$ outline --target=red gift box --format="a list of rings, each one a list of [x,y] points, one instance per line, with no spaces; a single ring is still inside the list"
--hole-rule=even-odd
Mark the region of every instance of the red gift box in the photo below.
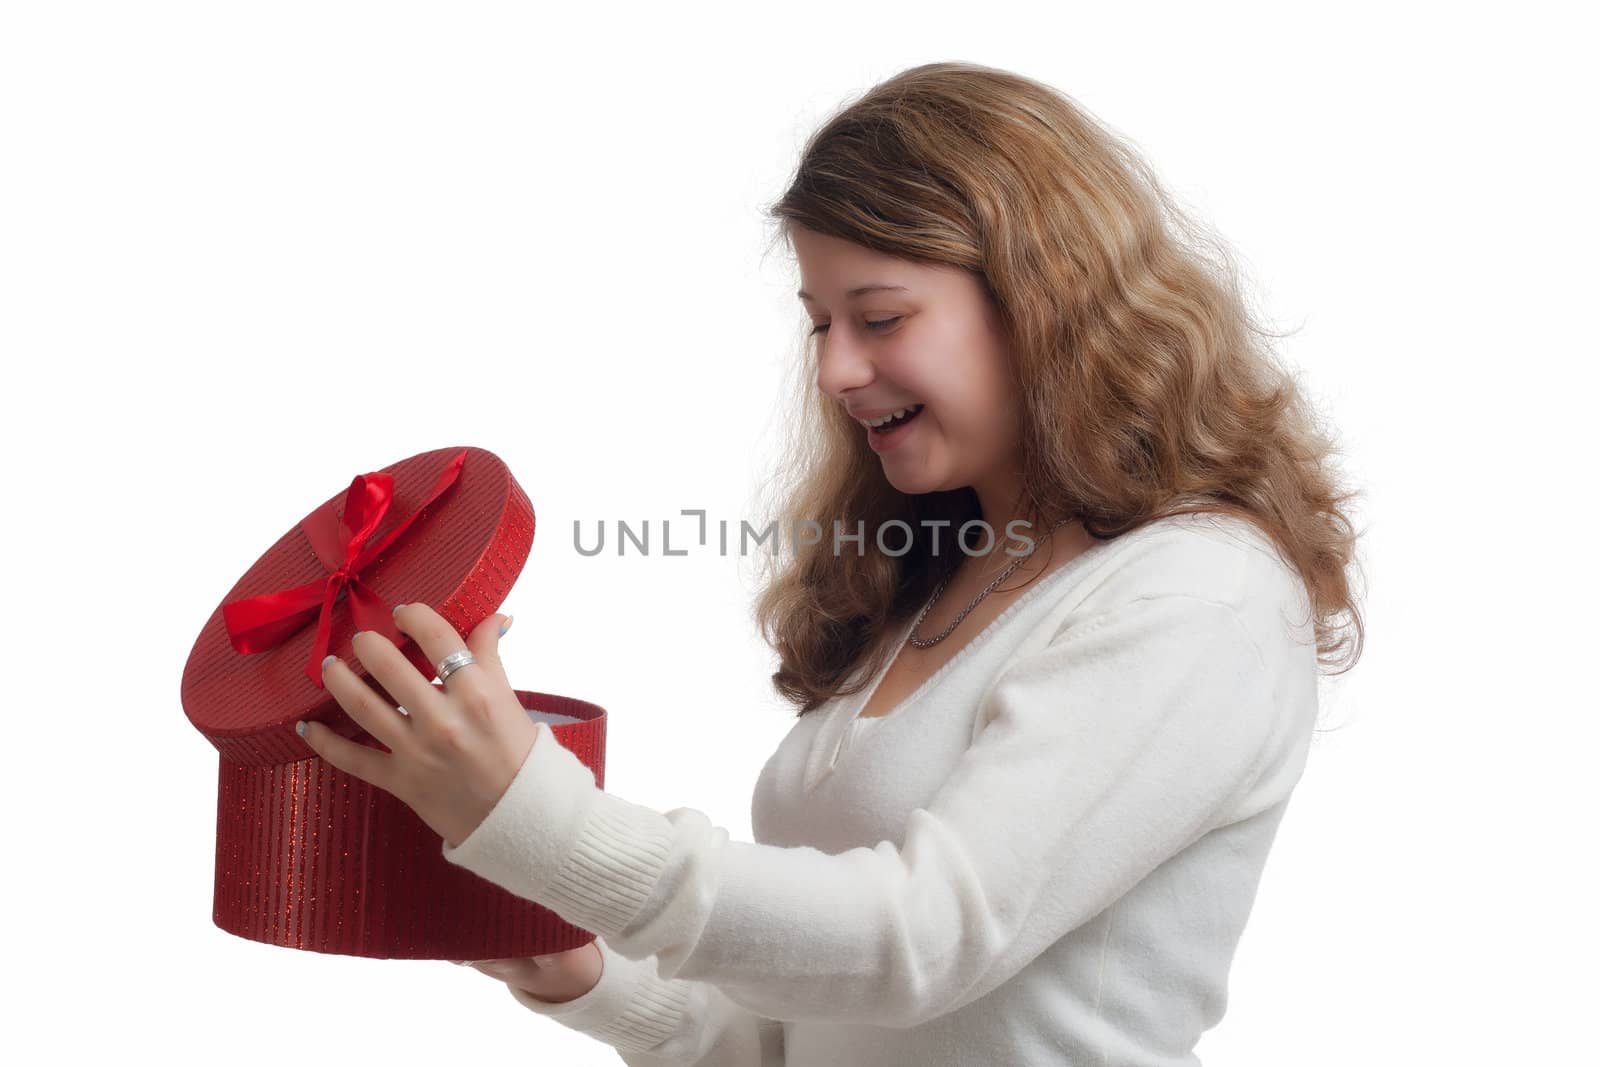
[[[346,738],[382,750],[321,685],[320,660],[336,654],[392,704],[397,703],[354,657],[350,637],[360,629],[383,631],[426,678],[435,679],[435,667],[391,619],[394,604],[426,602],[464,636],[500,607],[530,553],[536,523],[531,503],[504,463],[490,451],[469,447],[430,451],[356,478],[292,527],[237,581],[199,632],[183,672],[180,698],[189,720],[220,752],[213,920],[218,927],[242,937],[287,947],[380,958],[473,959],[521,957],[580,947],[594,935],[444,859],[441,838],[397,798],[325,762],[293,732],[296,720],[319,720]],[[517,690],[524,709],[579,719],[549,724],[554,737],[589,766],[603,789],[606,712],[595,704],[565,696]]]

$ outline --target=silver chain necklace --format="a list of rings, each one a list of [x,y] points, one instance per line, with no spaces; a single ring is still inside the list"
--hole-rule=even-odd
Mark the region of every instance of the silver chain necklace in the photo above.
[[[939,635],[930,639],[916,637],[916,631],[928,613],[941,596],[949,579],[948,575],[940,581],[932,597],[919,616],[908,637],[909,643],[918,649],[927,649],[943,641],[970,612],[1038,549],[1037,542],[1034,548],[1004,569],[971,603],[967,605]],[[1051,532],[1068,523],[1071,519],[1063,519],[1050,527]]]

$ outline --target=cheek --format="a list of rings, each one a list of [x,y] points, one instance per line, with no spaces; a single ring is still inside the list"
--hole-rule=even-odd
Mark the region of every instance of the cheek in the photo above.
[[[927,398],[937,407],[942,420],[948,425],[961,428],[964,432],[981,434],[993,431],[998,424],[1008,419],[1009,385],[996,378],[987,366],[969,364],[961,365],[952,361]]]
[[[941,435],[959,444],[961,451],[983,461],[1007,452],[1015,442],[1019,423],[1015,397],[1008,383],[996,380],[982,368],[969,368],[969,375],[964,383],[944,390],[936,401],[936,426]]]
[[[992,339],[962,335],[954,341],[942,343],[937,331],[905,337],[892,353],[886,353],[879,370],[902,391],[927,403],[931,416],[930,427],[945,436],[959,439],[976,448],[1005,435],[1015,419],[1013,391],[1001,359],[992,349]]]

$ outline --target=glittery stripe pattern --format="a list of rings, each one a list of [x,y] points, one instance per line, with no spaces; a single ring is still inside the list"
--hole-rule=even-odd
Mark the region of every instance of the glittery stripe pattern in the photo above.
[[[442,858],[440,837],[395,797],[316,758],[274,766],[243,766],[220,759],[213,920],[218,927],[239,937],[289,948],[379,958],[434,959],[510,958],[567,950],[588,943],[594,935]],[[523,708],[577,717],[581,722],[549,724],[554,736],[594,772],[596,785],[603,789],[606,713],[597,705],[561,695],[517,690]]]

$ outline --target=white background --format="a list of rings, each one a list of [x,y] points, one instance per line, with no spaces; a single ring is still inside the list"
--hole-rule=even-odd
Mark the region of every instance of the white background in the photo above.
[[[1323,690],[1326,724],[1278,839],[1233,971],[1227,1016],[1198,1049],[1207,1065],[1501,1063],[1592,1053],[1594,901],[1592,618],[1595,219],[1590,44],[1554,5],[903,5],[551,10],[518,4],[7,4],[0,20],[0,336],[4,359],[7,711],[7,1036],[31,1062],[149,1053],[167,1061],[616,1064],[613,1051],[517,1007],[498,982],[443,962],[370,961],[270,947],[224,934],[210,923],[216,753],[182,713],[178,679],[197,630],[242,570],[293,521],[361,473],[428,449],[472,443],[502,455],[532,498],[541,522],[532,557],[505,606],[518,620],[502,646],[516,685],[593,699],[611,711],[608,787],[637,804],[697,807],[745,841],[755,775],[794,721],[766,682],[774,662],[751,625],[752,561],[715,554],[580,557],[571,524],[662,522],[688,507],[737,523],[770,463],[802,320],[793,266],[764,219],[813,127],[871,84],[924,61],[967,59],[1047,81],[1139,145],[1178,195],[1232,241],[1321,409],[1337,429],[1361,488],[1370,636],[1362,665]]]

